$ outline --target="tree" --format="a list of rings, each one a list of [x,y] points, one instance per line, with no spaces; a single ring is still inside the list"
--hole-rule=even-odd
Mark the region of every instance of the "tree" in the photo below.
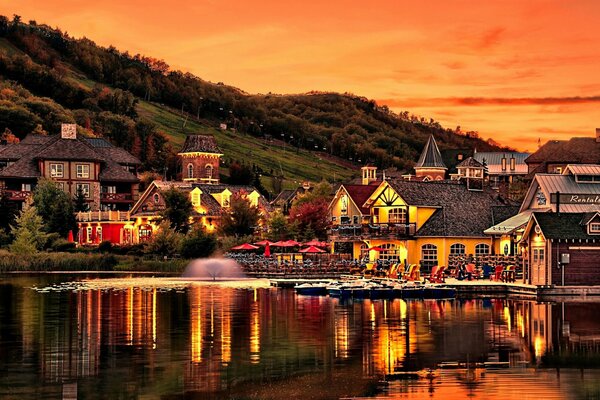
[[[250,235],[254,233],[255,229],[259,222],[260,218],[260,212],[257,207],[252,206],[248,200],[239,194],[232,196],[229,209],[223,212],[221,220],[220,230],[222,234],[229,236],[237,236]]]
[[[210,256],[215,250],[217,246],[217,240],[215,235],[207,233],[202,227],[197,227],[182,239],[180,254],[185,258],[201,258]]]
[[[178,253],[182,239],[182,235],[174,230],[171,226],[168,221],[163,221],[159,226],[157,232],[150,241],[146,243],[145,252],[151,254],[165,256],[172,256]]]
[[[299,206],[305,203],[315,202],[313,201],[321,200],[329,202],[331,199],[331,193],[332,189],[330,184],[324,180],[315,186],[312,190],[297,198],[292,206]]]
[[[61,237],[66,238],[71,230],[77,231],[77,224],[74,213],[73,203],[70,197],[62,190],[58,186],[54,181],[42,178],[38,182],[33,194],[33,200],[36,207],[45,224],[46,232],[57,232]]]
[[[279,211],[272,214],[268,222],[269,237],[273,240],[285,240],[291,237],[291,227],[286,217]]]
[[[176,232],[185,233],[189,230],[189,222],[193,209],[192,203],[186,194],[173,187],[161,193],[165,201],[165,210],[161,213],[162,218],[168,220],[170,227],[176,231]]]
[[[15,220],[15,225],[11,227],[11,232],[15,238],[13,242],[9,247],[10,251],[19,254],[32,254],[42,249],[46,242],[47,234],[44,233],[44,226],[42,218],[38,213],[37,208],[26,201],[20,213]]]
[[[306,232],[310,230],[310,233],[319,238],[324,239],[326,235],[329,222],[327,216],[328,202],[324,199],[315,199],[308,202],[304,202],[299,205],[295,204],[290,211],[289,220],[298,224],[298,227],[301,235],[305,235]]]
[[[77,189],[77,192],[74,199],[74,208],[75,212],[85,212],[89,210],[89,206],[86,199],[85,194],[81,188],[81,187]]]
[[[254,173],[249,165],[245,164],[241,164],[237,161],[235,161],[230,164],[229,169],[229,183],[237,185],[250,185],[254,178]]]

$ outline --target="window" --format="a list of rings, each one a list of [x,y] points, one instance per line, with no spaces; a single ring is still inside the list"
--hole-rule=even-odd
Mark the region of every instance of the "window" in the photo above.
[[[90,185],[86,183],[85,184],[79,183],[77,183],[76,186],[77,194],[80,190],[83,193],[86,198],[89,198],[90,196]]]
[[[27,183],[23,183],[21,186],[21,191],[26,191],[30,192],[32,189],[32,188],[31,184]]]
[[[600,233],[600,222],[592,222],[594,223],[590,223],[590,232],[593,233]]]
[[[152,236],[152,227],[149,225],[141,225],[139,228],[139,238],[140,242],[145,242],[149,240]]]
[[[557,167],[556,166],[555,171],[557,174],[561,174],[562,172],[562,167]]]
[[[103,228],[99,226],[96,228],[96,232],[97,242],[99,243],[103,241],[102,229]]]
[[[348,209],[348,197],[345,195],[344,194],[341,198],[340,202],[341,206],[340,211],[342,215],[347,215]]]
[[[212,179],[213,171],[213,166],[209,164],[208,163],[205,167],[205,175],[207,179]]]
[[[193,164],[191,163],[189,163],[187,167],[187,176],[190,180],[191,179],[194,177],[194,171]]]
[[[464,255],[466,252],[466,246],[463,244],[457,243],[450,245],[450,255]]]
[[[545,259],[545,249],[543,248],[534,248],[533,251],[533,264],[540,264],[544,263]]]
[[[391,243],[387,243],[380,246],[378,246],[382,249],[379,253],[379,258],[383,260],[388,260],[393,261],[400,262],[400,258],[399,251],[396,245],[396,244]]]
[[[486,244],[480,243],[482,244],[477,244],[475,247],[475,255],[477,256],[488,255],[490,252],[490,246],[487,244]]]
[[[502,171],[506,171],[507,167],[507,161],[505,157],[504,156],[501,160],[501,167]]]
[[[159,204],[160,200],[160,198],[159,194],[155,193],[153,196],[154,205],[155,204]]]
[[[60,178],[64,177],[64,165],[61,163],[54,163],[50,164],[50,176],[53,178]]]
[[[358,223],[359,225],[359,217],[358,215],[354,215],[353,218],[353,224],[357,225]]]
[[[511,171],[515,171],[516,167],[516,160],[514,156],[512,158],[511,156],[510,163],[510,169]]]
[[[116,186],[103,186],[102,188],[102,192],[105,193],[116,194]]]
[[[192,191],[191,194],[191,202],[193,206],[200,206],[200,193],[197,191]]]
[[[405,224],[407,221],[407,212],[406,208],[391,208],[389,212],[389,222],[392,223],[400,223]]]
[[[432,262],[437,263],[437,246],[436,246],[432,244],[426,244],[421,247],[421,259],[425,262]]]
[[[91,243],[92,241],[92,227],[87,227],[86,230],[87,236],[86,234],[86,239],[87,243]]]
[[[87,164],[77,164],[76,167],[76,174],[77,178],[85,178],[85,179],[89,178],[90,174],[90,166]]]

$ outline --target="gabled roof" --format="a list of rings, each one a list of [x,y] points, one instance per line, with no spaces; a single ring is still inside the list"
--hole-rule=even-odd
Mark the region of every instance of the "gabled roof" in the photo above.
[[[600,195],[600,184],[577,183],[573,175],[551,174],[540,174],[535,175],[527,192],[520,211],[524,211],[531,203],[539,190],[543,193],[546,199],[548,208],[555,212],[556,205],[550,203],[550,196],[554,193],[559,192],[563,194],[573,194],[596,195]],[[587,212],[597,210],[600,206],[592,204],[561,204],[560,207],[561,212],[569,213],[570,212]]]
[[[221,154],[221,151],[218,146],[214,136],[208,135],[188,135],[182,148],[179,153],[189,153],[200,152]]]
[[[456,166],[456,168],[469,168],[467,167],[474,168],[484,168],[484,165],[472,157],[468,157]]]
[[[139,180],[135,175],[130,172],[125,170],[122,166],[110,160],[101,171],[99,175],[99,180],[102,181],[125,182],[138,182]]]
[[[123,148],[117,147],[111,144],[110,142],[103,138],[84,138],[85,141],[98,153],[105,158],[113,161],[119,164],[124,165],[141,165],[141,161]]]
[[[488,173],[493,175],[500,174],[521,174],[525,175],[528,171],[528,167],[525,161],[530,154],[529,153],[511,152],[476,152],[473,157],[473,158],[487,167]],[[510,158],[515,158],[515,170],[510,169]],[[502,159],[506,158],[506,169],[502,170]]]
[[[589,175],[600,176],[600,165],[594,164],[569,164],[563,172],[564,176],[570,173],[573,175]]]
[[[527,163],[561,163],[596,164],[600,164],[600,143],[593,137],[574,137],[567,141],[549,141],[528,157],[525,161]]]
[[[376,190],[381,182],[378,182],[379,184],[363,185],[346,184],[342,185],[342,186],[348,194],[348,195],[360,210],[363,215],[368,215],[370,212],[369,207],[364,206],[366,202],[370,197]]]
[[[63,139],[59,136],[54,136],[51,141],[44,144],[40,151],[36,152],[35,159],[50,160],[71,160],[94,161],[104,161],[104,158],[94,150],[91,146],[81,139]]]
[[[447,167],[444,163],[440,152],[436,142],[433,135],[430,135],[426,144],[414,168],[442,168],[447,169]]]
[[[561,213],[559,214],[550,212],[542,213],[534,212],[532,217],[540,228],[543,235],[546,239],[553,239],[570,240],[574,239],[589,240],[600,240],[600,235],[592,235],[588,234],[586,224],[582,223],[585,218],[586,214],[582,213]]]

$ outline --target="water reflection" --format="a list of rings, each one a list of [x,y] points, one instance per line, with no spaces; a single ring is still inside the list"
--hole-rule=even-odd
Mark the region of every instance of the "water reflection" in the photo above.
[[[310,386],[314,396],[325,393],[324,398],[366,395],[379,381],[393,379],[400,372],[436,368],[441,363],[462,363],[472,368],[421,375],[417,380],[396,382],[379,390],[379,396],[395,396],[400,393],[448,395],[478,394],[495,390],[501,382],[523,378],[523,385],[546,385],[545,378],[560,386],[561,376],[547,377],[548,371],[530,369],[545,361],[544,354],[568,354],[587,349],[600,338],[600,324],[594,317],[600,310],[600,303],[539,303],[530,301],[497,299],[441,301],[367,300],[354,302],[324,297],[298,297],[293,291],[261,288],[243,289],[206,285],[194,285],[174,290],[132,286],[111,290],[97,289],[40,293],[27,288],[27,284],[14,279],[0,286],[0,397],[14,393],[20,398],[57,398],[64,384],[75,383],[79,397],[144,396],[154,397],[187,394],[227,396],[237,393],[254,393],[253,398],[296,398],[298,385]],[[507,362],[516,369],[495,373],[493,381],[489,379],[490,373],[474,367],[483,362]],[[568,382],[555,392],[563,395]],[[553,363],[565,361],[554,357]]]

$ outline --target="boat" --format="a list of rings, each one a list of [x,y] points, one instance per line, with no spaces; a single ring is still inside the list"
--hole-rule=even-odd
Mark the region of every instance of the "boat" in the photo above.
[[[297,294],[304,295],[310,295],[314,296],[325,295],[327,294],[328,290],[329,283],[317,282],[313,283],[305,283],[297,285],[294,288]]]

